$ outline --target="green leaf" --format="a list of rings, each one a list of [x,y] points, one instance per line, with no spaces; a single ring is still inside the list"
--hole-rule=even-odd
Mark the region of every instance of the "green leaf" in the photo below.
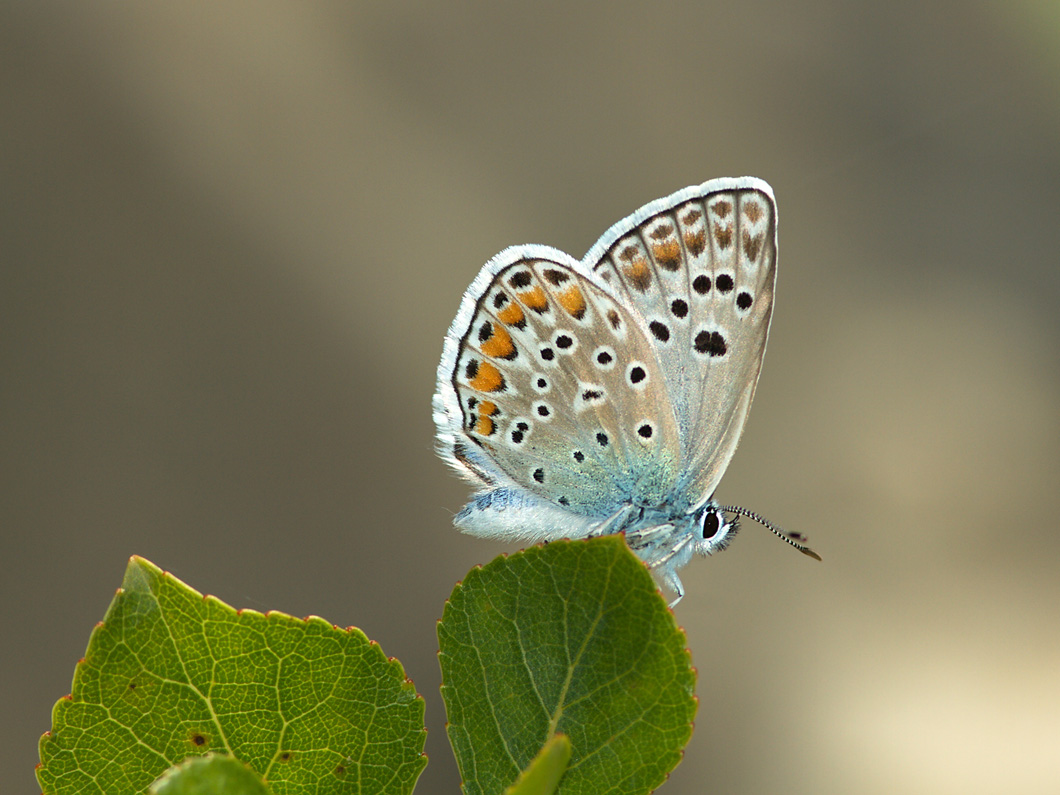
[[[276,793],[409,793],[424,766],[424,704],[401,667],[357,629],[342,630],[317,617],[298,619],[276,612],[237,611],[213,597],[205,597],[143,559],[134,557],[103,621],[93,631],[84,659],[76,666],[72,694],[55,705],[52,731],[41,737],[38,779],[43,793],[142,793],[167,769],[187,758],[214,752],[233,756],[250,766]]]
[[[170,769],[152,785],[149,791],[150,795],[270,795],[269,791],[258,775],[241,762],[229,756],[212,754],[207,756],[190,758]]]
[[[510,785],[549,739],[560,732],[570,737],[572,757],[557,791],[566,795],[646,793],[659,786],[678,761],[691,734],[696,705],[694,693],[695,675],[683,635],[645,566],[627,548],[622,537],[612,536],[583,541],[559,541],[500,559],[474,571],[453,591],[438,629],[448,731],[468,795],[494,795]]]
[[[520,775],[514,784],[505,791],[505,795],[553,795],[568,765],[571,755],[571,743],[565,735],[557,734],[547,741],[545,745],[531,763]]]

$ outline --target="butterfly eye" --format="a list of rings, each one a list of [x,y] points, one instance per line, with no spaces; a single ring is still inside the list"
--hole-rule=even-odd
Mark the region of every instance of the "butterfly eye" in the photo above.
[[[716,512],[711,511],[705,514],[703,523],[702,534],[704,539],[709,539],[715,537],[721,526],[721,520]]]

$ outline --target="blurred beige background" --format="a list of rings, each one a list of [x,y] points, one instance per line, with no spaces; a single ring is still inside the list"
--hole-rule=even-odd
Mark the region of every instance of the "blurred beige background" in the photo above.
[[[5,792],[35,792],[36,742],[134,552],[238,607],[321,615],[340,625],[358,625],[401,661],[427,702],[429,764],[419,792],[456,792],[436,665],[435,623],[454,581],[504,548],[450,529],[467,491],[434,457],[430,403],[440,345],[463,291],[486,259],[510,243],[541,242],[581,255],[609,225],[647,201],[714,176],[759,175],[774,184],[780,207],[780,278],[770,349],[744,441],[718,494],[807,534],[825,562],[816,565],[749,524],[727,554],[693,562],[683,575],[689,594],[677,610],[700,673],[697,731],[664,793],[1054,793],[1060,791],[1060,158],[1060,12],[1054,3],[772,1],[739,3],[449,4],[4,4],[0,11],[0,462],[1,470],[0,764]]]

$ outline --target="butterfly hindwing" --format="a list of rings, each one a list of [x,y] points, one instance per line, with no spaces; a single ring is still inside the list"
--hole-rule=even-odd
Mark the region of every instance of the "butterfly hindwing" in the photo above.
[[[495,465],[501,476],[494,482],[509,482],[574,513],[601,516],[619,509],[635,493],[662,500],[673,489],[677,478],[677,432],[673,410],[659,392],[663,385],[661,369],[642,330],[630,312],[578,268],[577,262],[543,246],[504,251],[490,266],[491,276],[470,299],[474,301],[466,331],[456,342],[452,367],[439,391],[453,395],[448,403],[460,406],[449,425],[454,435],[479,450],[465,458]]]

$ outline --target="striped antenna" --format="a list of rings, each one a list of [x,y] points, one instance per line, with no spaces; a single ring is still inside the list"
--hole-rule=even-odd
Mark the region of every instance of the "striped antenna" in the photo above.
[[[771,531],[778,537],[806,555],[819,561],[821,557],[807,546],[800,542],[806,539],[799,533],[788,533],[761,516],[747,509],[737,506],[719,506],[722,511],[729,512],[747,517],[759,523]]]

